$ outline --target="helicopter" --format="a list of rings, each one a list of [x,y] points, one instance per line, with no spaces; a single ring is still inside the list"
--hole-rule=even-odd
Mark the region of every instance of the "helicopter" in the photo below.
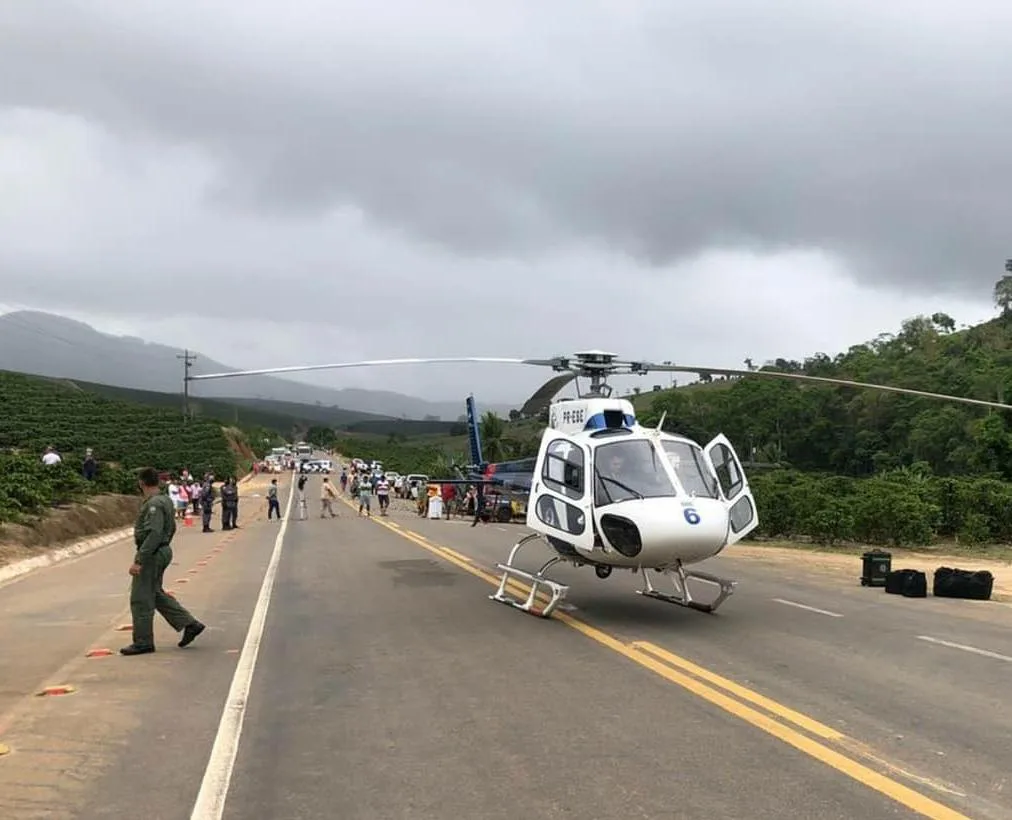
[[[759,524],[758,510],[741,462],[729,439],[721,433],[704,445],[663,429],[664,416],[655,428],[640,425],[631,401],[613,396],[608,375],[644,375],[650,372],[693,373],[706,376],[763,377],[885,391],[1012,411],[1012,405],[893,386],[770,370],[699,367],[626,360],[600,349],[544,359],[473,357],[391,359],[186,375],[187,381],[322,370],[396,365],[451,363],[515,364],[548,367],[564,375],[553,377],[526,402],[520,415],[531,415],[547,407],[549,419],[533,464],[525,524],[529,531],[514,543],[505,562],[496,564],[502,578],[491,599],[548,619],[568,595],[569,587],[548,577],[548,570],[561,563],[594,567],[597,577],[607,579],[616,568],[643,575],[639,595],[712,614],[733,594],[738,582],[688,567],[714,557],[749,535]],[[554,554],[534,572],[520,568],[517,558],[526,547],[539,541],[546,543]],[[578,376],[589,380],[590,386],[575,399],[554,397]],[[710,601],[699,601],[690,590],[689,581],[700,582],[717,591]],[[510,580],[525,581],[530,589],[525,599],[508,595]],[[656,589],[650,573],[671,581],[671,592]]]

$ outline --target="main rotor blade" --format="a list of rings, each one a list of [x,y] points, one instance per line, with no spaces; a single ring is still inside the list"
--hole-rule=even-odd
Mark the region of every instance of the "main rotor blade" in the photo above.
[[[528,416],[536,415],[547,408],[556,394],[578,377],[575,372],[567,372],[560,376],[556,376],[549,380],[533,393],[520,410],[521,415]]]
[[[394,365],[448,363],[525,364],[533,365],[552,366],[550,361],[531,359],[484,357],[449,357],[447,358],[412,358],[377,360],[311,365],[305,365],[193,375],[186,377],[189,381],[219,379],[245,376],[266,375],[323,370]]]
[[[738,369],[645,364],[648,370],[671,372],[688,372],[703,375],[727,375],[776,378],[857,388],[862,388],[911,395],[926,398],[1008,410],[1012,410],[1012,405],[1001,403],[899,387],[895,386],[816,376],[767,370],[746,370]]]

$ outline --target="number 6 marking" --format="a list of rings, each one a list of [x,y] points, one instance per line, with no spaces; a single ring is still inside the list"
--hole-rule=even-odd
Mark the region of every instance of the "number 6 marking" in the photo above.
[[[691,507],[684,509],[683,514],[686,521],[691,525],[697,525],[701,520],[699,515],[695,509]]]

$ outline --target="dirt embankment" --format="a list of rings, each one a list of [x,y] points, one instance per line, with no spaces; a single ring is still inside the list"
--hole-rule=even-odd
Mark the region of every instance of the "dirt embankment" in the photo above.
[[[30,525],[6,524],[0,528],[0,566],[112,530],[127,526],[134,522],[142,500],[140,496],[104,494],[90,498],[86,503],[69,505],[54,510]]]
[[[251,463],[257,460],[255,455],[245,438],[244,434],[238,428],[230,427],[223,427],[222,429],[231,449],[239,458],[242,461]]]

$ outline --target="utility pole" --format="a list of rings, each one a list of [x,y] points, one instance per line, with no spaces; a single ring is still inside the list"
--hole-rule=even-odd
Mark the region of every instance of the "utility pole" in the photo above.
[[[183,393],[183,414],[184,422],[188,420],[190,416],[189,397],[189,391],[190,369],[193,363],[197,359],[196,355],[190,354],[187,348],[182,355],[177,355],[176,358],[182,360],[184,364]]]

